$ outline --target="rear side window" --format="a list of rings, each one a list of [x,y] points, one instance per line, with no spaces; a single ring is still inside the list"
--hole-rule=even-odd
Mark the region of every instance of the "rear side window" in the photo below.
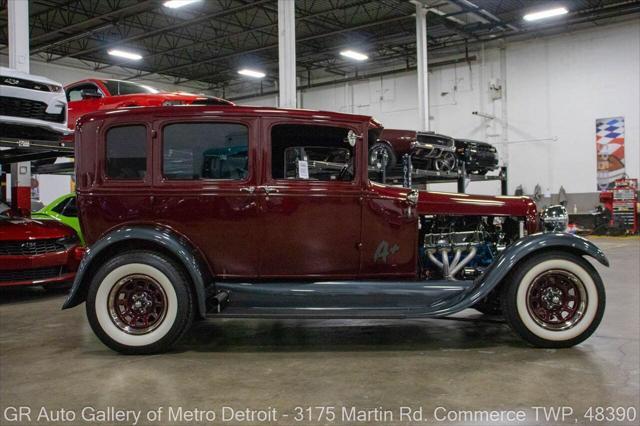
[[[163,132],[163,175],[166,179],[175,180],[220,179],[229,180],[244,180],[248,175],[248,128],[242,124],[220,123],[180,123],[165,126]]]
[[[106,176],[112,179],[121,180],[144,180],[146,174],[147,164],[147,128],[143,125],[132,125],[128,126],[115,127],[108,130],[106,138]]]

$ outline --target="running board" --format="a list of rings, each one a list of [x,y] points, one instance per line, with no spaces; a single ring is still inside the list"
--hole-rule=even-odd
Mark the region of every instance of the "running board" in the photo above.
[[[227,294],[226,301],[227,307],[219,312],[209,312],[208,317],[243,318],[388,318],[435,317],[451,314],[450,308],[459,304],[474,288],[474,281],[329,281],[325,282],[220,283],[216,283],[216,291]]]

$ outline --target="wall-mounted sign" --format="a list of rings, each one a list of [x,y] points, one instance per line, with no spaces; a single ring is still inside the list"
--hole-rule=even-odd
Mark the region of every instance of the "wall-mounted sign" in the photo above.
[[[624,117],[606,118],[596,119],[596,141],[597,163],[597,191],[605,191],[613,188],[615,180],[623,177],[625,173],[624,134],[625,134]]]

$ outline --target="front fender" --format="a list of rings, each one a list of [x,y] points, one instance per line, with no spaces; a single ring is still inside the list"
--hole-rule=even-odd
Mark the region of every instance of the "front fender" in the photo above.
[[[139,225],[141,226],[127,226],[111,231],[96,242],[88,249],[80,264],[71,290],[62,308],[66,309],[74,307],[85,301],[90,279],[97,268],[105,259],[101,259],[108,249],[127,243],[134,244],[143,242],[145,246],[152,245],[172,254],[186,270],[193,284],[199,313],[203,317],[206,313],[206,286],[212,285],[213,281],[206,263],[197,250],[182,236],[168,228],[156,226]]]
[[[474,285],[470,291],[461,296],[459,300],[436,313],[437,316],[453,314],[474,305],[485,297],[503,281],[508,274],[517,264],[530,255],[549,250],[563,250],[580,255],[592,257],[605,266],[609,267],[609,262],[603,251],[590,241],[582,237],[566,233],[538,233],[520,239],[505,249],[502,253],[481,276],[476,279]]]

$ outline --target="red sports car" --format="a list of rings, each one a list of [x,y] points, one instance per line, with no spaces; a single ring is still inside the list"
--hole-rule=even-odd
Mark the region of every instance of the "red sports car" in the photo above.
[[[0,287],[30,285],[42,285],[46,287],[57,287],[72,282],[84,253],[84,247],[80,247],[78,237],[73,229],[56,221],[40,221],[17,217],[12,217],[4,213],[0,213]]]
[[[196,104],[207,105],[234,105],[229,101],[214,97],[197,95],[183,92],[163,92],[151,86],[127,81],[96,79],[88,79],[69,84],[65,88],[68,104],[68,125],[71,130],[75,129],[77,119],[83,115],[93,111],[138,106],[142,107],[155,106],[184,105]]]

